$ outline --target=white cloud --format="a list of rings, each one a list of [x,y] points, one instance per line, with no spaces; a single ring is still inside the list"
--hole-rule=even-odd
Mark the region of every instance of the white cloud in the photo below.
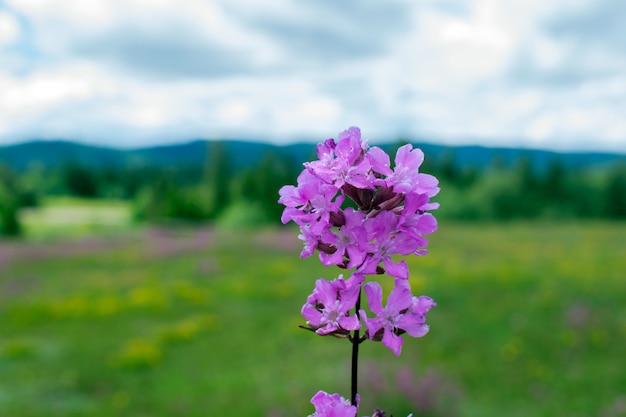
[[[273,0],[269,2],[180,0],[6,0],[0,14],[0,143],[53,136],[129,147],[205,137],[259,138],[279,141],[326,138],[351,125],[360,125],[366,137],[394,139],[399,134],[457,143],[616,150],[626,150],[626,125],[620,110],[626,107],[626,53],[622,47],[626,16],[619,0],[589,0],[542,2],[538,0],[478,0],[471,2],[456,0],[365,2],[357,1],[296,3],[292,0]]]
[[[0,48],[4,45],[10,44],[14,42],[19,38],[21,31],[20,25],[16,18],[12,15],[1,10],[0,11]]]

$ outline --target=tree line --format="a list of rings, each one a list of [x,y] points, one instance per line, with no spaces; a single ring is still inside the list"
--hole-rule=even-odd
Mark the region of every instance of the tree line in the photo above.
[[[282,207],[277,203],[279,188],[285,184],[295,184],[297,176],[302,169],[301,162],[279,152],[267,152],[255,166],[235,170],[223,143],[215,142],[208,145],[204,165],[184,165],[167,168],[151,165],[94,168],[72,159],[55,168],[32,165],[18,172],[0,163],[0,235],[17,235],[21,232],[19,213],[22,208],[38,206],[47,196],[68,195],[96,199],[123,199],[130,202],[135,220],[139,222],[194,221],[217,221],[244,225],[279,222]],[[535,167],[530,159],[521,158],[511,165],[496,159],[487,167],[459,166],[451,152],[436,158],[428,158],[420,171],[433,174],[440,179],[442,192],[434,199],[442,204],[436,215],[443,219],[478,220],[534,218],[593,218],[626,219],[626,162],[585,169],[566,168],[557,158],[546,168]]]

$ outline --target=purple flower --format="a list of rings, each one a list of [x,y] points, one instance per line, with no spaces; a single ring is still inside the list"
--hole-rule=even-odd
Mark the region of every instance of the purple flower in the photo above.
[[[320,183],[319,179],[305,170],[298,176],[297,180],[298,186],[288,185],[283,186],[279,191],[280,197],[278,201],[279,203],[292,208],[303,208],[310,203],[308,202],[319,193]],[[290,220],[283,219],[283,224]]]
[[[357,407],[338,394],[329,394],[323,391],[320,391],[315,394],[311,400],[311,402],[315,407],[315,412],[307,417],[356,417]]]
[[[346,267],[352,269],[362,264],[366,256],[368,245],[368,236],[364,226],[365,214],[348,206],[343,213],[345,224],[335,233],[328,230],[322,236],[322,241],[336,248],[336,252],[329,254],[324,252],[320,252],[320,259],[323,265],[327,266],[332,265],[344,265],[344,257],[347,257]]]
[[[317,246],[319,239],[318,235],[310,231],[311,228],[309,224],[300,226],[301,233],[298,235],[298,239],[302,240],[304,244],[303,248],[300,254],[300,258],[305,258],[311,256],[314,252]]]
[[[304,170],[298,177],[298,186],[287,185],[282,187],[279,191],[280,198],[278,202],[286,206],[281,217],[281,221],[285,224],[291,220],[301,226],[307,224],[311,224],[311,231],[319,235],[326,227],[330,227],[329,221],[331,213],[339,211],[344,197],[340,195],[336,197],[338,189],[331,185],[321,182],[319,178]]]
[[[367,188],[372,186],[368,181],[370,166],[369,159],[365,157],[367,146],[361,139],[360,129],[356,127],[351,127],[339,135],[337,144],[331,138],[316,147],[319,160],[305,163],[305,167],[312,173],[326,183],[331,184],[340,189],[345,184],[349,184],[359,188]]]
[[[418,172],[424,158],[423,152],[408,145],[400,147],[395,157],[394,170],[390,166],[390,157],[379,147],[368,148],[358,128],[352,127],[338,135],[338,140],[329,139],[317,145],[317,155],[319,159],[305,164],[305,169],[298,178],[298,186],[287,185],[281,188],[279,203],[286,205],[281,219],[284,224],[292,220],[302,228],[299,237],[305,243],[300,257],[307,257],[318,249],[320,260],[324,266],[336,265],[342,268],[354,269],[360,274],[379,274],[385,272],[397,278],[407,278],[409,271],[405,261],[392,259],[394,255],[425,254],[428,241],[424,236],[436,230],[438,222],[426,211],[438,208],[438,204],[429,201],[439,191],[437,178]],[[346,196],[356,204],[356,208],[342,208]]]
[[[436,304],[430,297],[412,295],[408,280],[409,271],[406,262],[393,259],[395,255],[424,254],[428,241],[424,236],[437,230],[437,221],[428,211],[439,207],[429,199],[439,192],[437,178],[418,172],[425,156],[423,152],[408,145],[398,148],[392,170],[389,156],[379,147],[369,148],[358,127],[351,127],[339,134],[336,142],[332,137],[316,147],[318,160],[304,163],[305,170],[299,175],[296,186],[288,185],[281,188],[279,202],[285,206],[281,219],[284,224],[292,221],[300,226],[299,238],[305,243],[300,257],[311,256],[317,249],[321,263],[326,266],[334,265],[356,271],[347,281],[341,275],[332,281],[319,278],[301,310],[309,328],[319,334],[347,338],[353,343],[361,343],[364,338],[381,342],[397,356],[401,353],[404,332],[416,338],[427,334],[426,314]],[[308,417],[356,417],[358,404],[353,405],[340,395],[320,391],[310,400],[316,411]],[[382,305],[382,287],[376,282],[369,282],[363,286],[364,274],[378,274],[386,272],[396,278],[386,306]],[[369,308],[375,317],[368,318],[365,311],[355,306],[359,302],[362,287],[367,295]],[[361,319],[367,329],[363,337],[358,337],[357,332],[362,326]],[[385,417],[385,411],[376,409],[372,417]],[[346,197],[355,202],[347,207],[342,207]]]
[[[382,306],[382,287],[376,282],[368,282],[363,286],[368,298],[369,309],[377,316],[371,319],[366,316],[365,311],[361,310],[360,314],[364,320],[370,340],[379,340],[398,357],[401,351],[403,340],[399,334],[405,332],[414,337],[421,337],[428,333],[429,327],[425,322],[425,312],[420,311],[420,299],[414,300],[407,280],[396,279],[394,288],[389,295],[386,308]],[[433,306],[434,302],[428,306],[429,302],[424,298],[421,309],[427,311]],[[412,306],[416,306],[413,312]],[[382,331],[382,339],[380,339]]]
[[[376,273],[376,269],[380,262],[385,266],[387,273],[395,277],[404,279],[408,278],[408,267],[405,261],[396,262],[392,260],[391,255],[395,254],[408,255],[412,253],[419,253],[420,241],[403,232],[398,230],[399,216],[393,212],[384,210],[386,211],[379,212],[377,216],[369,218],[365,226],[368,233],[368,237],[375,241],[373,244],[374,249],[359,272],[368,273]]]
[[[433,196],[437,194],[439,190],[437,187],[438,181],[434,176],[427,174],[419,173],[419,168],[423,162],[424,158],[423,152],[417,148],[413,149],[412,145],[408,144],[399,148],[396,154],[395,161],[394,171],[386,177],[385,183],[388,187],[392,187],[394,192],[426,194],[429,196]]]
[[[416,241],[419,247],[424,248],[428,242],[422,235],[433,233],[437,228],[437,221],[433,215],[425,212],[425,207],[433,205],[429,201],[429,197],[425,194],[408,194],[405,199],[404,206],[400,215],[398,229],[404,232]],[[416,254],[426,253],[425,251]]]
[[[352,330],[356,330],[361,328],[361,324],[356,314],[351,316],[349,315],[349,311],[354,308],[360,291],[360,282],[356,284],[357,281],[351,280],[349,286],[341,275],[332,282],[322,279],[317,279],[314,291],[307,299],[307,301],[302,308],[301,313],[307,321],[308,325],[321,335],[327,335],[332,333],[339,334],[346,334]]]

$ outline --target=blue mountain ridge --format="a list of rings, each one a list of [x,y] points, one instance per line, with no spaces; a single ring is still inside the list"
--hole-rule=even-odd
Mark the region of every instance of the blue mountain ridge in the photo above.
[[[121,149],[90,145],[64,140],[48,141],[36,140],[19,144],[0,146],[0,162],[8,165],[17,170],[22,170],[33,164],[51,168],[72,161],[95,168],[112,168],[131,165],[146,165],[168,167],[204,164],[216,143],[223,145],[223,149],[230,159],[234,170],[239,170],[256,165],[268,153],[286,157],[298,164],[315,158],[315,145],[310,143],[300,143],[285,145],[274,145],[269,143],[240,140],[209,141],[205,140],[192,140],[184,143],[129,149]],[[600,167],[618,161],[626,162],[626,154],[598,152],[559,152],[535,149],[509,148],[494,148],[479,146],[449,146],[418,142],[413,142],[414,146],[420,147],[424,151],[427,160],[439,161],[443,158],[452,158],[458,167],[463,168],[472,166],[480,169],[492,165],[494,160],[498,160],[505,165],[510,165],[523,158],[527,158],[535,169],[541,170],[554,162],[558,162],[568,169]],[[379,145],[385,150],[391,152],[398,146],[399,142]]]

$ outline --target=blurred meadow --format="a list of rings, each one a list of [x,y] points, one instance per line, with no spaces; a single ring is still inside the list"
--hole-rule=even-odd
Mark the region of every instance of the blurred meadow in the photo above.
[[[315,258],[300,260],[296,228],[265,225],[251,228],[214,224],[138,225],[130,221],[130,206],[119,203],[64,198],[25,212],[23,229],[33,237],[0,242],[0,416],[201,416],[212,415],[279,416],[307,415],[313,411],[307,400],[319,389],[345,393],[349,388],[349,343],[338,339],[327,340],[300,329],[300,307],[318,277],[334,278],[340,270],[323,268]],[[407,339],[399,359],[381,345],[367,342],[361,347],[361,410],[383,407],[396,415],[437,416],[619,416],[626,414],[626,375],[621,368],[626,330],[625,284],[626,223],[601,220],[536,220],[480,221],[440,220],[440,229],[432,236],[429,255],[409,258],[413,292],[432,296],[439,305],[428,315],[432,332],[422,339]],[[379,280],[388,291],[392,281],[383,275]],[[60,227],[67,228],[71,236],[60,236]]]

